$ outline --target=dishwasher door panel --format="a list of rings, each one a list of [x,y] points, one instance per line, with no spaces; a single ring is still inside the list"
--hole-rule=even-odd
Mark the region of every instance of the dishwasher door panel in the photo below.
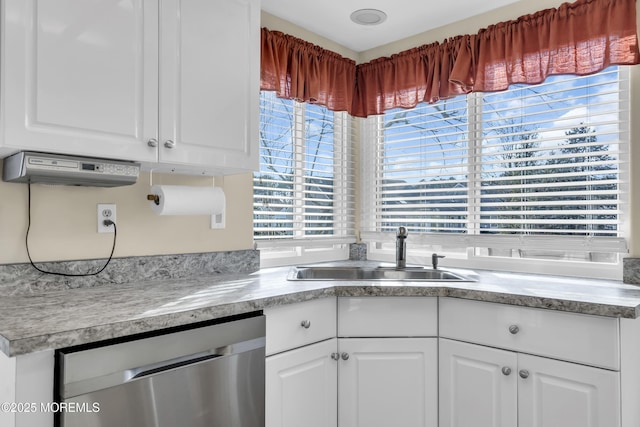
[[[223,356],[138,378],[119,385],[64,400],[77,408],[90,408],[86,411],[64,412],[61,418],[61,427],[259,427],[264,427],[264,346],[250,351]]]

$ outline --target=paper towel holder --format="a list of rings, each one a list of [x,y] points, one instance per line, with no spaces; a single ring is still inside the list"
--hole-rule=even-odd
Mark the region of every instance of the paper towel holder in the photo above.
[[[160,203],[160,198],[158,195],[152,194],[148,194],[147,196],[147,200],[152,201],[157,205],[161,204]]]
[[[225,213],[226,209],[222,209],[224,210],[220,213],[211,215],[211,220],[210,225],[211,229],[224,229],[226,226],[226,217]],[[160,195],[156,194],[147,194],[146,200],[153,201],[156,206],[160,206]]]

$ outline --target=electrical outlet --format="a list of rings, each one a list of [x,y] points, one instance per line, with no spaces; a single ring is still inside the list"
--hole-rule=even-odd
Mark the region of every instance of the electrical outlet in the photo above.
[[[97,233],[114,233],[115,229],[114,225],[105,225],[104,222],[106,220],[110,220],[116,223],[116,204],[97,204]]]

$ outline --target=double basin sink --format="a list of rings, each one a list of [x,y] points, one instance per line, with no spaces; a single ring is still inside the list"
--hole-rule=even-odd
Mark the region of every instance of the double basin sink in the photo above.
[[[464,282],[475,281],[466,277],[446,270],[417,267],[396,268],[394,267],[373,267],[351,266],[301,266],[292,268],[287,278],[294,281],[303,280],[330,281],[336,280],[347,281],[403,281],[434,282],[447,281]]]

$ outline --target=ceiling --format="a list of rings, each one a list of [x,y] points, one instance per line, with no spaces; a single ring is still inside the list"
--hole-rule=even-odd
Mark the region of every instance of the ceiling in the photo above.
[[[262,10],[299,26],[357,52],[361,52],[405,38],[513,3],[519,0],[357,0],[262,0]],[[350,20],[351,13],[359,9],[379,9],[387,14],[386,20],[378,25],[359,25]]]

